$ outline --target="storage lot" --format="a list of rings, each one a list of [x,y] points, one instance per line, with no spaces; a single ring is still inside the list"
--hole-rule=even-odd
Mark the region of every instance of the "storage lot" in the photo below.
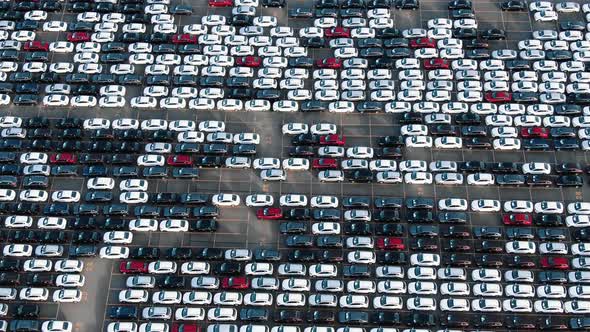
[[[581,188],[514,188],[458,186],[412,185],[332,183],[319,183],[315,171],[289,172],[288,181],[281,183],[262,183],[257,170],[205,169],[198,180],[165,179],[149,181],[149,192],[170,192],[235,193],[243,198],[252,193],[271,193],[277,202],[280,195],[291,193],[305,194],[309,197],[317,195],[334,195],[341,199],[348,196],[393,197],[405,198],[424,197],[436,199],[455,197],[470,200],[482,198],[496,199],[502,201],[520,199],[534,201],[555,200],[567,203],[586,200],[590,195],[588,185]],[[313,123],[326,122],[338,125],[339,131],[347,137],[347,147],[358,145],[376,147],[378,138],[387,135],[400,135],[399,116],[387,114],[371,115],[347,114],[303,114],[202,112],[186,111],[140,111],[127,108],[114,110],[100,109],[73,109],[49,110],[38,108],[9,106],[2,114],[24,117],[47,116],[54,119],[68,117],[116,119],[120,118],[181,120],[220,120],[225,122],[229,133],[255,132],[261,135],[262,141],[256,157],[286,158],[291,138],[282,135],[280,129],[283,124],[293,122]],[[159,247],[163,250],[171,247],[214,248],[276,248],[288,251],[284,244],[284,237],[278,233],[279,222],[257,220],[254,208],[241,207],[235,208],[222,208],[217,233],[136,233],[131,248],[143,246]],[[75,321],[74,331],[105,331],[110,320],[104,315],[107,307],[120,304],[117,298],[119,291],[125,288],[126,276],[119,273],[119,261],[85,259],[86,284],[82,304],[43,304],[41,318]],[[588,154],[581,151],[543,152],[505,152],[490,150],[472,150],[462,149],[449,151],[404,148],[404,159],[464,161],[476,160],[488,162],[577,162],[588,166]],[[508,39],[504,41],[491,42],[491,49],[510,48],[515,49],[519,40],[528,38],[532,30],[556,28],[555,24],[541,24],[533,22],[528,12],[516,13],[503,13],[498,10],[499,1],[474,1],[480,29],[496,27],[506,30]],[[421,1],[421,9],[415,12],[393,10],[396,27],[402,29],[416,26],[415,22],[421,22],[423,27],[428,19],[448,16],[447,1]],[[312,6],[311,2],[290,0],[286,9],[258,8],[261,14],[277,16],[279,24],[298,28],[306,26],[305,20],[286,19],[287,8]],[[193,17],[181,17],[178,24],[196,23],[204,14],[228,14],[231,9],[214,9],[207,6],[205,1],[182,2],[192,5],[195,10]],[[81,178],[54,179],[48,191],[65,190],[79,190],[83,196],[86,192],[85,179]],[[470,213],[470,226],[501,226],[500,214]],[[310,51],[314,58],[320,59],[332,53],[326,49]],[[582,13],[570,17],[583,19]]]

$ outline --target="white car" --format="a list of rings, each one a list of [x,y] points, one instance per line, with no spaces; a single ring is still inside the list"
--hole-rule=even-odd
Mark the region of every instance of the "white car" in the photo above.
[[[486,185],[493,185],[495,182],[495,177],[493,174],[489,173],[476,173],[472,174],[467,175],[467,183],[471,185],[485,186]]]
[[[285,194],[287,195],[282,195],[279,200],[279,202],[280,206],[299,207],[303,207],[307,206],[308,202],[307,198],[305,195],[295,194]]]
[[[213,195],[212,200],[212,204],[217,206],[232,207],[239,206],[241,201],[240,196],[235,194],[226,194],[223,193],[219,194]]]
[[[455,198],[452,198],[448,199],[443,199],[439,200],[438,205],[438,209],[441,211],[466,211],[468,207],[468,205],[467,200],[463,199]]]
[[[534,242],[526,241],[511,241],[506,243],[505,248],[507,253],[529,254],[534,254],[536,251],[536,245]]]
[[[415,298],[408,298],[406,302],[406,305],[409,310],[426,311],[435,311],[437,306],[436,307],[436,302],[434,298],[417,297]]]
[[[500,301],[496,299],[490,299],[487,298],[483,299],[476,299],[472,300],[471,305],[472,311],[477,312],[498,312],[502,311],[502,309]]]
[[[309,127],[307,124],[301,123],[287,123],[282,126],[282,133],[285,135],[293,135],[304,134],[308,133]]]
[[[304,158],[290,158],[283,160],[282,165],[284,170],[309,170],[310,166],[309,160]]]
[[[251,195],[247,195],[245,202],[246,206],[253,207],[259,207],[272,206],[274,203],[274,199],[272,195],[262,194],[255,194]]]
[[[506,201],[503,206],[504,212],[511,213],[532,213],[533,211],[533,203],[529,201],[523,200],[509,200],[511,201]]]
[[[531,301],[530,300],[522,299],[505,299],[502,306],[505,312],[516,312],[520,313],[525,312],[532,312],[533,306]]]
[[[469,302],[467,299],[457,298],[445,298],[440,301],[440,309],[443,311],[470,311],[470,307]]]

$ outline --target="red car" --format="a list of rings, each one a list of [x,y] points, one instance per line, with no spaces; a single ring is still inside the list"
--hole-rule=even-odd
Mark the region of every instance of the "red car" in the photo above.
[[[194,163],[189,155],[173,155],[167,157],[167,164],[171,166],[190,166]]]
[[[567,258],[561,257],[544,257],[540,259],[540,264],[542,268],[553,269],[558,269],[562,270],[569,269],[569,262]]]
[[[174,323],[172,326],[171,332],[200,332],[201,330],[201,328],[195,324],[182,324]]]
[[[209,0],[208,2],[209,6],[214,7],[232,7],[233,5],[233,1],[231,0]]]
[[[440,58],[435,58],[433,59],[426,59],[423,64],[425,69],[447,69],[451,66],[447,60]]]
[[[521,133],[521,137],[526,138],[548,138],[549,136],[549,131],[547,128],[539,127],[528,127],[526,128],[521,128],[520,135]]]
[[[484,96],[485,100],[488,102],[497,103],[506,102],[510,102],[512,99],[512,94],[508,92],[504,92],[503,91],[499,92],[487,92]]]
[[[381,237],[376,239],[376,246],[378,249],[387,250],[402,250],[406,249],[404,244],[403,239],[394,237]]]
[[[331,134],[329,135],[325,135],[320,137],[320,145],[343,146],[344,146],[346,142],[345,135]]]
[[[243,277],[226,277],[221,280],[221,288],[226,289],[248,289],[249,287],[249,281],[247,278]]]
[[[91,40],[91,36],[89,33],[85,32],[72,32],[74,33],[69,33],[67,36],[67,40],[70,42],[86,42]]]
[[[188,34],[176,34],[172,36],[171,42],[175,44],[193,44],[197,43],[197,36]]]
[[[54,154],[50,156],[50,163],[55,164],[74,164],[78,161],[76,155],[69,153],[57,153],[59,154]]]
[[[316,61],[316,66],[319,68],[340,69],[342,66],[342,62],[340,59],[334,58],[325,58]]]
[[[255,67],[259,67],[261,64],[261,58],[256,56],[245,56],[243,57],[238,57],[236,60],[236,66]]]
[[[147,273],[148,271],[148,263],[140,261],[122,261],[120,264],[119,269],[120,273],[127,274],[134,274]]]
[[[517,214],[512,214],[504,215],[503,218],[503,222],[505,225],[522,226],[527,226],[532,225],[532,220],[531,215],[522,213],[515,213]]]
[[[265,220],[272,220],[281,219],[283,216],[282,210],[279,208],[270,207],[268,208],[262,208],[257,210],[256,215],[258,219]]]
[[[45,42],[37,41],[29,41],[25,43],[23,47],[25,51],[43,51],[47,52],[49,49],[49,43]]]
[[[336,159],[332,158],[317,158],[319,159],[314,159],[312,162],[312,168],[315,169],[338,169],[338,163]]]
[[[324,30],[324,34],[326,38],[350,38],[350,31],[348,28],[340,27],[332,27],[334,28],[329,28]]]
[[[434,39],[423,37],[424,38],[419,38],[410,40],[409,46],[412,48],[435,48],[436,46],[436,42]]]

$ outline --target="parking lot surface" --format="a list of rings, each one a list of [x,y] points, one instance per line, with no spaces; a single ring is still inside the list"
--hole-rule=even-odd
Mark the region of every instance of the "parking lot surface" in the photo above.
[[[239,207],[220,207],[216,232],[134,232],[132,243],[124,245],[132,251],[141,247],[157,247],[163,252],[174,247],[191,248],[195,253],[202,248],[237,249],[278,249],[284,259],[273,263],[275,271],[272,276],[282,279],[275,270],[295,248],[286,244],[287,235],[280,233],[279,226],[286,221],[262,220],[256,216],[258,208],[245,206],[243,202],[249,194],[271,194],[277,204],[283,194],[302,194],[309,198],[322,195],[335,196],[342,202],[348,197],[368,197],[371,202],[380,197],[407,199],[428,198],[435,202],[448,198],[461,198],[467,200],[489,199],[504,202],[512,200],[540,201],[558,201],[565,204],[590,200],[587,175],[582,175],[585,184],[580,187],[479,186],[469,185],[408,184],[354,183],[347,181],[334,183],[320,182],[316,170],[288,171],[286,182],[261,181],[259,169],[201,168],[198,178],[149,178],[149,194],[194,192],[212,195],[220,193],[238,194],[243,200]],[[228,133],[257,133],[261,139],[254,158],[289,158],[292,136],[282,134],[281,128],[287,123],[330,123],[336,125],[339,133],[346,137],[345,147],[363,146],[378,149],[380,137],[401,135],[401,114],[317,113],[245,112],[145,109],[131,108],[128,103],[122,108],[83,107],[2,106],[0,116],[14,116],[22,118],[47,117],[54,124],[60,119],[73,117],[83,119],[101,118],[111,120],[126,118],[139,120],[162,119],[167,121],[188,120],[198,123],[215,120],[224,122]],[[141,324],[148,321],[141,318],[141,309],[154,304],[125,304],[120,301],[120,292],[127,289],[126,281],[130,274],[121,274],[120,259],[83,258],[85,282],[80,303],[37,302],[41,305],[40,320],[65,320],[73,323],[73,331],[107,331],[110,324],[118,320],[109,317],[109,310],[117,306],[136,306],[139,310],[139,318],[119,320]],[[588,152],[580,149],[573,151],[482,150],[462,148],[445,150],[440,149],[403,147],[401,160],[444,161],[466,162],[481,161],[487,163],[512,162],[519,163],[542,162],[554,165],[569,162],[589,165]],[[530,38],[533,30],[557,29],[557,22],[535,23],[532,12],[504,12],[499,10],[500,1],[478,0],[472,2],[480,30],[498,28],[506,32],[506,40],[490,41],[490,50],[516,49],[519,41]],[[345,311],[364,311],[372,315],[380,311],[369,305],[369,309],[317,308],[307,305],[290,308],[275,305],[268,306],[271,320],[254,323],[268,326],[293,325],[303,328],[316,325],[338,328],[348,325],[338,321],[338,313]],[[429,19],[449,17],[448,1],[421,1],[419,10],[391,10],[395,25],[397,29],[425,28]],[[292,324],[273,321],[276,313],[286,308],[307,312],[318,309],[333,311],[337,321],[328,323],[298,322]],[[288,0],[285,8],[257,8],[257,13],[276,17],[279,25],[300,29],[312,25],[312,19],[294,19],[287,16],[288,9],[300,7],[313,8],[311,0]],[[201,17],[214,14],[229,16],[232,8],[212,8],[204,1],[172,1],[171,5],[182,4],[193,6],[193,15],[178,17],[175,22],[178,26],[201,22]],[[86,176],[52,177],[46,192],[65,190],[78,191],[83,198],[88,193]],[[467,226],[473,231],[477,228],[487,226],[503,227],[502,214],[467,211]],[[559,313],[548,315],[536,311],[516,314],[536,322],[546,316],[566,322],[574,315]],[[415,240],[407,231],[413,225],[403,218],[399,223],[407,229],[401,237],[406,245],[402,251],[408,256],[418,253],[420,249],[410,249],[410,243]],[[475,249],[482,240],[471,234],[462,242],[470,246],[467,253],[473,256],[483,255]],[[437,248],[428,252],[446,257],[452,253],[444,248],[448,240],[436,235]],[[332,56],[333,51],[327,48],[309,50],[308,55],[316,61]],[[437,310],[419,312],[435,314],[436,323],[428,328],[435,330],[444,328],[443,319],[448,313]],[[215,322],[207,320],[192,322],[167,319],[172,331],[173,324],[194,323],[204,329]],[[76,15],[65,12],[50,14],[65,22],[72,22]],[[397,311],[408,317],[411,312],[406,305],[406,300],[417,295],[405,294],[399,296],[403,299],[403,309]],[[565,238],[560,241],[570,247],[577,242],[565,226]],[[48,33],[42,39],[47,41],[64,39],[61,33]],[[70,55],[56,54],[49,62],[70,61]],[[143,86],[128,88],[128,96],[140,96]],[[564,14],[567,19],[584,21],[584,13]],[[467,282],[472,288],[477,283],[470,278],[471,271],[479,268],[473,264],[468,270]],[[346,256],[352,250],[345,245],[332,251]],[[506,261],[515,255],[503,251],[494,257]],[[188,280],[179,290],[184,293],[193,290]],[[389,325],[370,322],[365,329]],[[476,320],[479,313],[468,312],[469,321]],[[390,324],[400,330],[413,324]],[[243,326],[250,323],[239,319],[231,323]],[[405,207],[400,211],[404,217],[413,212]],[[437,292],[432,298],[440,301],[446,297]],[[471,294],[465,297],[470,301],[482,298]],[[183,305],[171,304],[172,314]],[[217,306],[209,304],[201,306],[206,311]],[[117,186],[112,190],[115,198],[120,194]],[[372,275],[364,280],[382,281]],[[538,266],[531,270],[536,274],[543,269]],[[281,291],[272,291],[276,301]],[[532,257],[539,261],[542,255],[535,253]],[[534,234],[543,228],[533,225]],[[413,282],[405,275],[402,280],[408,283]],[[341,278],[346,283],[356,277]],[[346,263],[337,263],[340,270]],[[502,273],[510,269],[503,265]],[[310,229],[313,222],[305,221]],[[499,315],[510,315],[514,313],[503,312]],[[308,79],[305,86],[314,84]],[[71,237],[77,232],[68,230]],[[150,289],[150,296],[158,289]],[[465,330],[477,328],[473,324]],[[215,267],[222,262],[211,262]],[[542,285],[535,280],[534,287]],[[6,232],[13,232],[7,228],[1,228]],[[338,297],[348,293],[338,292]],[[436,280],[439,287],[443,280]],[[371,301],[377,294],[370,294]],[[500,300],[511,298],[503,295]],[[239,305],[238,311],[246,306]],[[67,243],[66,248],[74,245]]]

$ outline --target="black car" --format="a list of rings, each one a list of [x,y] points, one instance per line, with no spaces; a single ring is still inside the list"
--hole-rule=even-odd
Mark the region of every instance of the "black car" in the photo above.
[[[264,321],[268,320],[269,316],[269,312],[267,309],[259,308],[241,308],[239,314],[240,320],[252,322],[253,321]]]
[[[312,145],[319,144],[320,137],[319,135],[309,134],[299,134],[292,138],[291,143],[291,144],[296,146],[301,145]]]
[[[281,310],[277,312],[275,312],[274,321],[278,322],[291,323],[298,323],[303,322],[305,316],[303,312],[302,311],[290,310]]]
[[[31,332],[36,331],[41,331],[41,321],[35,320],[13,320],[10,322],[9,329],[11,331],[27,331]]]
[[[306,220],[311,218],[311,215],[309,209],[303,208],[295,208],[285,211],[283,214],[283,218],[287,220]]]
[[[218,207],[214,206],[203,206],[201,207],[197,207],[193,209],[192,213],[194,217],[201,218],[215,218],[219,215],[219,211]]]
[[[480,38],[481,38],[485,40],[502,40],[506,39],[506,34],[504,30],[494,28],[492,29],[483,30],[480,34]]]
[[[344,265],[342,271],[342,272],[345,277],[352,277],[356,278],[365,277],[370,277],[371,275],[371,270],[368,266],[364,265]]]
[[[198,259],[215,260],[219,260],[223,259],[224,255],[224,251],[223,249],[215,248],[203,248],[200,252],[196,252],[195,254],[195,258]]]
[[[314,59],[307,57],[298,57],[296,58],[289,58],[288,62],[288,66],[291,67],[296,67],[309,68],[313,67],[314,63]]]
[[[189,226],[189,230],[195,232],[213,232],[217,230],[218,226],[217,221],[213,219],[203,219],[201,220],[194,220],[190,221]]]
[[[541,271],[539,272],[538,273],[538,278],[537,278],[539,283],[558,283],[562,284],[567,282],[567,280],[566,273],[561,271]],[[574,273],[578,274],[581,272],[579,271],[575,272]]]
[[[559,115],[575,116],[583,114],[582,113],[582,108],[580,105],[570,104],[558,104],[560,105],[555,105],[554,110],[554,114]],[[564,127],[567,128],[569,127]]]
[[[298,250],[300,249],[290,252],[287,258],[289,262],[312,262],[316,260],[315,250]]]
[[[375,154],[378,158],[385,159],[395,159],[402,158],[403,155],[401,147],[385,147],[381,149],[375,149]]]
[[[333,311],[321,310],[316,310],[308,313],[307,319],[309,322],[318,323],[331,323],[335,321],[335,314]]]
[[[108,312],[108,314],[109,318],[114,319],[136,319],[138,315],[138,312],[137,307],[133,306],[115,306],[113,307],[109,307]]]
[[[391,147],[402,146],[406,143],[404,143],[404,138],[401,136],[384,136],[379,138],[378,142],[379,146]]]
[[[281,223],[279,226],[280,233],[285,234],[302,234],[306,232],[307,230],[307,224],[303,222],[284,222],[286,223]]]
[[[5,259],[0,259],[0,271],[5,272],[17,272],[19,269],[21,265],[19,260],[15,259],[3,258]]]
[[[376,208],[390,208],[399,209],[401,208],[403,204],[403,200],[400,198],[376,197],[374,203]]]
[[[394,3],[394,7],[397,9],[406,9],[415,10],[419,8],[419,1],[417,0],[396,0]]]
[[[200,157],[195,159],[194,165],[198,167],[211,167],[218,168],[222,166],[223,166],[223,162],[224,162],[222,158],[217,156],[206,156],[204,157]]]
[[[252,144],[238,144],[233,146],[232,151],[233,155],[238,156],[246,156],[255,155],[256,153],[256,145]]]
[[[281,255],[280,251],[273,249],[267,249],[259,248],[254,252],[254,256],[255,260],[260,261],[272,262],[275,261],[280,261],[281,257]]]
[[[579,175],[562,175],[557,177],[554,184],[560,187],[574,187],[578,188],[584,185],[584,181],[582,177]]]
[[[316,241],[315,243],[317,247],[322,248],[339,248],[343,246],[343,241],[341,237],[337,235],[321,235],[316,237]]]
[[[462,212],[440,212],[437,216],[439,223],[448,224],[452,223],[457,224],[462,224],[467,222],[468,221],[468,217],[466,213]]]
[[[470,28],[457,28],[452,30],[452,34],[454,38],[465,39],[473,39],[477,38],[478,33],[476,29]]]
[[[498,315],[485,314],[483,315],[475,315],[475,319],[471,322],[474,327],[483,328],[499,328],[503,326],[503,320],[502,316]],[[479,301],[483,301],[483,298],[482,300]]]
[[[292,157],[307,157],[314,156],[315,152],[313,148],[309,146],[295,146],[290,148],[288,154]]]
[[[561,215],[549,214],[539,214],[534,217],[534,221],[535,225],[542,227],[557,227],[562,226],[564,225],[564,221],[562,216]]]
[[[559,21],[559,26],[560,30],[569,30],[584,31],[586,28],[586,23],[582,21],[561,21],[560,23]]]
[[[314,240],[315,239],[311,236],[307,235],[291,235],[286,238],[285,243],[287,247],[309,247],[313,246]]]
[[[39,305],[35,304],[21,304],[14,306],[11,311],[13,316],[16,318],[38,318],[40,314],[40,309]]]
[[[400,211],[397,209],[388,209],[386,210],[374,211],[372,217],[374,221],[379,222],[397,222],[401,220]]]
[[[367,324],[369,321],[369,315],[367,312],[359,311],[340,311],[338,315],[338,322],[342,324],[356,324],[354,325],[363,324]]]
[[[433,209],[434,207],[434,201],[433,199],[423,198],[407,198],[405,204],[407,209],[413,210],[414,209]]]
[[[527,9],[526,3],[524,1],[520,0],[512,0],[508,1],[504,1],[500,6],[501,10],[506,11],[523,11]]]
[[[360,170],[349,171],[345,172],[345,178],[349,181],[355,183],[355,182],[362,183],[369,183],[373,181],[373,174],[370,170],[364,169],[358,169]]]
[[[473,230],[474,237],[478,238],[491,239],[497,239],[502,237],[503,235],[502,228],[493,226],[482,226],[480,227],[475,227]]]
[[[379,324],[379,325],[383,324],[390,325],[396,325],[400,324],[401,320],[401,314],[398,312],[383,312],[379,311],[374,313],[371,317],[371,321],[375,324]]]
[[[573,57],[573,52],[566,50],[550,50],[552,51],[547,51],[545,57],[548,60],[560,61],[564,61],[571,60]],[[556,112],[554,114],[558,115],[560,114]]]
[[[453,0],[448,3],[448,8],[449,10],[464,9],[471,9],[472,7],[472,2],[468,0]]]
[[[405,228],[403,225],[399,224],[394,224],[389,223],[385,224],[381,224],[375,225],[374,231],[376,235],[395,236],[403,236],[405,233]]]
[[[343,233],[347,235],[370,235],[374,232],[370,224],[364,223],[348,223],[343,226]]]
[[[157,279],[156,284],[157,287],[164,289],[175,289],[184,288],[185,284],[185,278],[180,276],[168,276],[161,278]]]
[[[551,316],[547,317],[544,317],[539,319],[538,324],[538,328],[541,330],[552,330],[550,331],[559,330],[567,330],[568,328],[567,322],[567,317]]]
[[[222,275],[238,275],[240,274],[242,270],[242,266],[240,263],[234,262],[223,262],[215,268],[215,273]]]
[[[339,221],[341,218],[341,211],[338,209],[314,209],[312,212],[312,217],[314,220],[321,221]]]
[[[97,249],[96,246],[92,245],[83,245],[79,246],[71,246],[69,249],[69,256],[72,257],[91,257],[96,256]]]
[[[451,314],[447,314],[440,318],[440,324],[447,327],[454,328],[461,328],[468,327],[470,324],[471,319],[469,315],[461,314],[449,313]]]
[[[370,207],[371,203],[371,201],[369,197],[365,197],[358,196],[354,197],[345,197],[342,201],[342,206],[346,208],[352,208],[359,207],[357,208],[364,207]]]
[[[487,128],[484,126],[465,126],[461,128],[461,134],[464,136],[487,136]]]
[[[496,183],[500,186],[517,186],[524,185],[527,178],[523,175],[517,174],[501,174],[496,176]]]
[[[160,256],[160,249],[155,247],[139,247],[131,250],[130,254],[130,258],[131,257],[135,259],[158,259]]]
[[[569,327],[573,330],[586,330],[590,329],[590,317],[575,317],[569,319]]]
[[[288,12],[288,16],[291,18],[309,18],[313,17],[313,13],[311,9],[307,8],[302,8],[298,7],[300,8],[290,8]]]
[[[533,229],[528,227],[508,227],[510,228],[506,228],[506,235],[508,239],[513,240],[517,239],[520,240],[529,240],[534,238],[535,237]]]
[[[438,236],[439,232],[438,226],[430,225],[411,225],[409,228],[409,232],[410,236],[415,237],[433,237]]]
[[[309,37],[311,38],[306,38],[302,40],[302,46],[310,48],[321,48],[325,47],[326,43],[325,39],[321,37]]]
[[[408,214],[406,218],[409,223],[430,223],[434,222],[434,215],[431,211],[421,210],[417,210],[419,211],[414,211]]]
[[[319,9],[326,8],[339,8],[339,4],[338,1],[334,0],[319,0],[315,2],[314,7]]]
[[[549,135],[553,138],[576,138],[577,136],[577,132],[575,128],[567,127],[559,127],[555,128],[551,128],[549,132]]]
[[[537,234],[540,240],[545,241],[562,241],[566,239],[567,235],[564,229],[558,228],[541,228],[540,230],[539,228]]]

